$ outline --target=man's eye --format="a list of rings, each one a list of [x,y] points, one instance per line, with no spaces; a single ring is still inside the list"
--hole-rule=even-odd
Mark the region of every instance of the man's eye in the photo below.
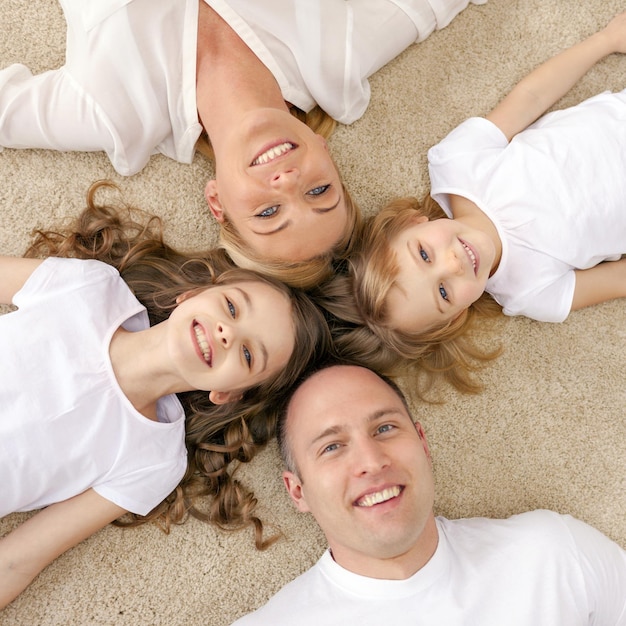
[[[236,316],[236,309],[233,303],[227,298],[226,297],[226,301],[229,312],[233,318],[233,320]]]
[[[322,450],[322,454],[329,453],[327,452],[332,452],[338,449],[339,448],[339,444],[335,443],[331,444],[330,444],[327,446]]]
[[[252,357],[250,352],[244,345],[243,347],[243,354],[249,368],[251,368],[252,361]]]
[[[440,284],[439,288],[439,292],[441,296],[444,300],[448,301],[448,295],[446,290],[444,286]]]
[[[256,215],[256,217],[263,218],[267,218],[272,217],[277,213],[279,209],[279,205],[275,205],[265,209]]]
[[[380,426],[379,426],[377,430],[378,433],[384,433],[389,432],[394,429],[394,426],[390,424],[384,424]]]
[[[430,259],[427,253],[424,249],[420,247],[419,252],[420,255],[422,259],[426,262],[430,262]]]
[[[323,195],[331,187],[330,183],[325,185],[319,186],[314,188],[307,192],[308,195],[315,196]]]

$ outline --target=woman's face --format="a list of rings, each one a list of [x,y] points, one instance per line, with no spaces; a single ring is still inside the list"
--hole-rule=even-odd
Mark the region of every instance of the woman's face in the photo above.
[[[287,112],[266,108],[252,111],[228,133],[228,140],[215,147],[216,177],[206,185],[206,198],[212,212],[219,222],[229,219],[244,241],[260,256],[275,260],[300,261],[309,259],[330,250],[344,234],[348,225],[348,215],[339,175],[328,152],[325,140]]]

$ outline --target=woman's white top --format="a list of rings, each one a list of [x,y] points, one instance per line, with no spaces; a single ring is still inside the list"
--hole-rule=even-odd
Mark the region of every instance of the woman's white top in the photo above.
[[[198,0],[60,0],[67,23],[66,65],[34,77],[26,66],[16,63],[0,72],[0,151],[3,147],[106,152],[117,172],[128,176],[142,170],[152,154],[161,153],[184,164],[191,162],[201,129],[196,105],[196,73]],[[223,17],[275,76],[285,100],[308,112],[317,103],[339,122],[349,123],[363,115],[370,97],[368,77],[415,41],[423,40],[436,28],[444,27],[470,0],[204,0]]]

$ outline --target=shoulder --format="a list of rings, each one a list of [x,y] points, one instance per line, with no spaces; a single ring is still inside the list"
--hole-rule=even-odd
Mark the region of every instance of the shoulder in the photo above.
[[[319,595],[320,586],[323,576],[320,565],[329,552],[325,552],[321,559],[309,569],[295,579],[284,586],[264,605],[255,611],[244,616],[237,620],[232,626],[263,626],[267,624],[274,626],[293,626],[293,613],[294,607],[298,607],[298,611],[303,615],[308,615],[314,619],[315,606],[324,605],[324,598]]]

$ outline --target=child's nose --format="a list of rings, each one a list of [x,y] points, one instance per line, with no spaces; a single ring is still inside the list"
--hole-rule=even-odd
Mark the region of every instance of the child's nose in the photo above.
[[[233,340],[233,331],[232,327],[228,324],[223,322],[218,322],[216,330],[218,342],[222,344],[224,348],[225,347],[229,347]]]

